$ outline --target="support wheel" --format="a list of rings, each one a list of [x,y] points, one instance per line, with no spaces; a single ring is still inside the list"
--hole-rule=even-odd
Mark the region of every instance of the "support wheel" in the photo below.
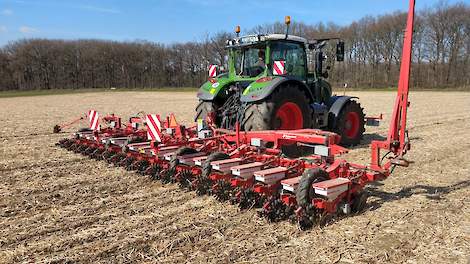
[[[315,168],[313,169],[308,169],[304,171],[300,180],[299,185],[296,192],[296,196],[297,204],[302,207],[306,207],[306,206],[311,204],[312,200],[316,195],[312,186],[313,183],[324,181],[329,179],[328,174],[323,170],[319,168]]]
[[[296,192],[296,198],[298,206],[303,209],[303,213],[298,220],[299,225],[300,229],[304,230],[310,228],[316,221],[318,213],[316,209],[312,204],[312,200],[317,196],[314,191],[312,184],[326,180],[330,179],[329,178],[328,174],[323,170],[319,168],[305,170],[300,180],[299,185]]]
[[[351,208],[353,213],[359,213],[363,211],[365,209],[367,202],[368,195],[366,191],[362,191],[360,192],[354,196],[352,206]]]
[[[178,156],[184,155],[197,153],[197,150],[194,149],[189,147],[181,147],[176,151],[175,155],[172,156],[170,161],[168,170],[167,170],[165,175],[162,175],[162,182],[167,183],[173,183],[174,181],[174,176],[176,172],[176,168],[179,164]]]
[[[226,154],[222,152],[215,152],[211,154],[210,154],[206,160],[204,162],[202,168],[202,173],[197,181],[196,192],[198,195],[202,195],[206,194],[211,191],[212,185],[213,184],[209,177],[212,172],[212,166],[209,164],[214,161],[226,159],[231,158]]]

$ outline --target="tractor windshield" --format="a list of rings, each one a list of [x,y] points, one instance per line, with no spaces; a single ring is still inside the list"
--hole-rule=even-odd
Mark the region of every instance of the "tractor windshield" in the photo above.
[[[266,66],[265,61],[265,46],[251,46],[247,47],[241,48],[234,50],[234,58],[235,70],[237,75],[244,76],[255,77],[264,72]]]

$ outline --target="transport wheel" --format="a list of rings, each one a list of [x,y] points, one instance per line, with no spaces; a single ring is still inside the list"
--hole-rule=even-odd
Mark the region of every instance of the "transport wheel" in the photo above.
[[[221,152],[215,152],[210,154],[203,164],[202,172],[201,176],[205,177],[209,177],[212,171],[212,167],[210,164],[211,162],[221,160],[228,159],[231,157],[225,153]]]
[[[310,128],[312,125],[312,112],[307,97],[304,92],[294,85],[285,85],[272,93],[269,97],[262,101],[251,103],[246,106],[241,125],[245,131],[256,130],[289,130],[305,128]]]
[[[329,178],[328,174],[323,170],[319,168],[315,168],[313,169],[308,169],[304,171],[301,178],[296,192],[296,196],[297,204],[302,207],[306,207],[311,204],[312,199],[316,196],[312,184],[315,183],[330,179]]]
[[[363,136],[365,129],[365,116],[361,107],[360,104],[355,101],[350,101],[344,105],[338,117],[336,127],[332,130],[341,136],[341,140],[340,144],[344,146],[351,146],[358,145]]]
[[[178,156],[197,153],[197,150],[194,149],[189,147],[181,147],[176,151],[175,155],[172,156],[170,162],[170,170],[175,170],[177,165],[179,164],[179,159],[178,161],[177,156]]]
[[[190,170],[186,170],[182,171],[179,177],[178,185],[180,189],[187,190],[191,190],[191,183],[194,176]]]
[[[204,101],[200,100],[199,103],[196,108],[196,112],[195,121],[199,120],[197,119],[201,119],[205,120],[208,113],[216,111],[216,107],[214,105],[211,101]]]
[[[306,230],[313,226],[315,222],[318,222],[318,218],[319,214],[318,210],[312,205],[312,199],[317,197],[312,186],[313,183],[320,182],[329,179],[328,174],[324,170],[317,168],[313,169],[307,169],[303,173],[296,192],[296,197],[297,203],[304,211],[303,215],[297,218],[298,223],[301,230]]]
[[[352,209],[351,207],[353,213],[358,213],[364,210],[366,206],[367,202],[368,195],[366,191],[362,191],[360,192],[354,196],[352,205]]]
[[[203,195],[208,193],[212,187],[212,182],[209,178],[210,175],[212,171],[212,167],[210,164],[211,162],[219,160],[228,159],[229,157],[230,156],[222,152],[214,152],[213,154],[212,152],[204,162],[202,167],[202,171],[201,175],[197,181],[196,192],[199,195]]]
[[[161,175],[161,181],[164,183],[169,183],[174,181],[174,175],[176,172],[176,167],[179,163],[179,161],[177,157],[182,155],[191,154],[197,153],[197,150],[194,149],[189,147],[181,147],[176,151],[175,155],[172,156],[170,161],[168,170],[166,171],[165,175]]]

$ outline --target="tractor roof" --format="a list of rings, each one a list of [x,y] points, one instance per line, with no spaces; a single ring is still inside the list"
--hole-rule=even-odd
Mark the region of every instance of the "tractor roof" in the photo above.
[[[262,42],[268,41],[271,40],[287,40],[301,43],[306,44],[308,43],[307,39],[298,36],[290,35],[282,34],[266,34],[264,35],[250,35],[239,37],[233,39],[227,40],[227,47],[232,47],[247,46]]]

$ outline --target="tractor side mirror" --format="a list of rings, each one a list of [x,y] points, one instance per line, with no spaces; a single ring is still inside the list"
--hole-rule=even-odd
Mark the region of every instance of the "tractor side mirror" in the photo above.
[[[339,61],[344,61],[345,49],[345,45],[344,41],[339,41],[336,45],[336,60]]]
[[[315,72],[320,75],[322,74],[323,70],[323,62],[324,58],[323,53],[322,51],[319,51],[315,53]]]

